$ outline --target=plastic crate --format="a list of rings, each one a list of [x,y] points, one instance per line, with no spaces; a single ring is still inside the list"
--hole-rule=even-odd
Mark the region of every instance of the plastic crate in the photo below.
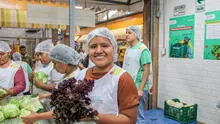
[[[164,103],[164,115],[169,118],[176,120],[181,123],[184,124],[196,121],[197,119],[197,109],[198,105],[196,104],[190,106],[179,108],[177,108],[173,106],[168,105],[166,101]],[[180,100],[178,99],[171,99],[175,102],[180,102]],[[186,103],[182,103],[185,105],[186,105]]]
[[[182,43],[177,43],[173,45],[171,45],[170,57],[184,58],[184,57],[187,53],[187,46]]]

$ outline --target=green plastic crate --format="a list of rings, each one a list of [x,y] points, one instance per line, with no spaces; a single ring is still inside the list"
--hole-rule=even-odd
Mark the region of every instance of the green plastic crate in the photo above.
[[[197,109],[198,105],[196,104],[190,106],[179,108],[177,108],[173,106],[168,105],[166,101],[164,103],[164,115],[169,118],[176,120],[181,123],[184,124],[190,123],[191,122],[195,122],[197,119]],[[180,100],[178,99],[171,99],[176,102],[180,102]],[[186,103],[182,103],[185,105],[186,105]]]
[[[178,43],[171,45],[170,57],[183,58],[184,58],[187,53],[187,46],[182,43]]]

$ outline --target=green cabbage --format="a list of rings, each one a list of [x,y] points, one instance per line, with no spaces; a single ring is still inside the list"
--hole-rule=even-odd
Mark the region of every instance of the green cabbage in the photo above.
[[[19,109],[20,106],[20,103],[18,99],[14,97],[15,98],[10,99],[9,103],[12,104],[16,105]]]
[[[38,97],[33,97],[35,98],[31,97],[23,97],[23,99],[19,101],[22,101],[20,103],[20,107],[25,109],[31,111],[37,112],[38,110],[43,109],[43,107],[41,103],[40,102]]]
[[[2,96],[8,93],[7,92],[7,91],[1,88],[0,89],[0,96]]]
[[[44,71],[38,71],[40,72],[35,72],[34,74],[34,78],[38,79],[36,80],[41,80],[42,79],[44,84],[47,84],[48,80],[48,75],[43,72]]]
[[[0,110],[0,121],[3,121],[5,119],[3,114]]]
[[[20,113],[19,109],[16,105],[12,104],[10,104],[10,103],[2,107],[2,111],[3,113],[5,118],[12,118],[18,116]]]
[[[21,109],[20,112],[20,117],[24,117],[31,114],[31,111],[25,109]]]

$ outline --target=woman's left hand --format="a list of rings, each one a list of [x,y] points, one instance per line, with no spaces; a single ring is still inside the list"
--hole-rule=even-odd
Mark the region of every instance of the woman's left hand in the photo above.
[[[24,117],[22,117],[22,119],[24,123],[25,124],[33,124],[36,120],[37,122],[36,116],[37,118],[38,113],[33,112],[32,114]]]
[[[138,90],[138,98],[140,99],[143,95],[143,91],[142,90]]]
[[[38,80],[35,78],[34,79],[34,84],[39,88],[40,88],[44,85],[43,80],[44,79]]]
[[[91,122],[93,120],[90,118],[84,118],[79,120],[81,121],[79,122]]]
[[[4,99],[4,96],[5,98],[8,94],[8,90],[4,89],[6,88],[1,88],[1,89],[6,91],[6,93],[1,95],[0,96],[0,100]]]

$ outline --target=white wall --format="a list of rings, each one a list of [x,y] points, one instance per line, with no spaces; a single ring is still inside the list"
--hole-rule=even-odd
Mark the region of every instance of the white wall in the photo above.
[[[169,18],[173,18],[173,10],[174,6],[177,6],[182,4],[186,5],[186,15],[195,14],[195,19],[194,54],[194,59],[185,59],[169,58],[168,54],[164,56],[159,55],[159,86],[158,93],[159,91],[158,102],[158,106],[163,108],[165,100],[174,98],[178,98],[187,103],[197,103],[199,107],[198,110],[198,121],[204,122],[208,124],[220,124],[220,110],[217,110],[216,106],[220,98],[220,61],[214,60],[203,60],[204,36],[204,30],[205,12],[195,13],[195,0],[160,0],[160,8],[161,13],[160,22],[160,32],[159,30],[160,38],[159,36],[160,51],[162,51],[164,45],[166,49],[166,53],[168,53],[169,46]],[[220,10],[220,0],[205,0],[206,11]]]

